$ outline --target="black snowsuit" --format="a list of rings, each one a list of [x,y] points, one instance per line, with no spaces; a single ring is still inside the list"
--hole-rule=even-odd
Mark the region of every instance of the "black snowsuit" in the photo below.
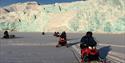
[[[91,47],[96,46],[97,43],[96,42],[92,36],[83,36],[80,42],[81,42],[80,47],[81,48],[88,47],[89,46],[93,46]]]

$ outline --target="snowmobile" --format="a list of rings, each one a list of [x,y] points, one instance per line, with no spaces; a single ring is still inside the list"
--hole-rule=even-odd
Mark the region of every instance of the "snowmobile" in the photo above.
[[[45,35],[45,32],[42,32],[42,35]]]
[[[8,39],[15,38],[15,35],[9,35],[8,36],[4,36],[1,38],[5,39]]]
[[[60,37],[58,43],[59,44],[55,46],[57,47],[62,46],[66,46],[67,44],[67,40],[63,38]]]
[[[105,61],[99,57],[99,52],[96,48],[96,46],[87,46],[81,49],[81,63],[89,63],[93,62],[98,63],[106,63],[106,61]]]
[[[59,35],[60,37],[59,32],[54,32],[54,35],[53,36],[59,37]]]

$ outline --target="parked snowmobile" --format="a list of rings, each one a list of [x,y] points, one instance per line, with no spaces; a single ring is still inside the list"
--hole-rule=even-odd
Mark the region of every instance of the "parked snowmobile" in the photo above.
[[[59,32],[54,32],[54,35],[53,36],[59,37],[59,35],[60,37]]]
[[[63,46],[67,45],[67,40],[65,40],[65,39],[60,37],[58,43],[59,44],[55,47]]]

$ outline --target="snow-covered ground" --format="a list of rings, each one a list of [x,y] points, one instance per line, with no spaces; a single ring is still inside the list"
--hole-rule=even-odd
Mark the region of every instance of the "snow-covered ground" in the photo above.
[[[42,62],[51,63],[58,63],[60,60],[63,63],[73,63],[71,62],[77,63],[77,61],[73,54],[72,53],[70,47],[68,49],[64,47],[59,48],[59,49],[55,47],[57,43],[58,39],[59,38],[54,37],[53,34],[54,33],[46,33],[44,36],[40,33],[42,32],[14,32],[9,34],[13,34],[17,37],[16,38],[10,39],[0,39],[0,62],[3,63],[8,63],[13,62],[17,63],[17,62],[21,63],[25,63],[29,62],[31,63],[33,62],[38,63]],[[103,57],[107,57],[108,55],[112,55],[121,59],[122,60],[124,60],[125,58],[124,54],[125,52],[125,34],[94,34],[94,36],[96,39],[99,46],[98,47],[102,56]],[[82,36],[86,34],[80,33],[67,33],[67,35],[68,43],[71,44],[78,42],[79,42]],[[3,36],[3,32],[2,33],[1,31],[0,36]],[[79,48],[79,43],[77,47]],[[50,53],[51,52],[53,53]]]

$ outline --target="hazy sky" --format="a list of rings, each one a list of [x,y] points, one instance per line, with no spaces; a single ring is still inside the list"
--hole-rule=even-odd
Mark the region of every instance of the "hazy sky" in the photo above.
[[[68,2],[79,1],[77,0],[0,0],[0,7],[6,6],[9,5],[16,3],[21,2],[34,1],[39,2],[41,4],[48,4],[59,3]]]

